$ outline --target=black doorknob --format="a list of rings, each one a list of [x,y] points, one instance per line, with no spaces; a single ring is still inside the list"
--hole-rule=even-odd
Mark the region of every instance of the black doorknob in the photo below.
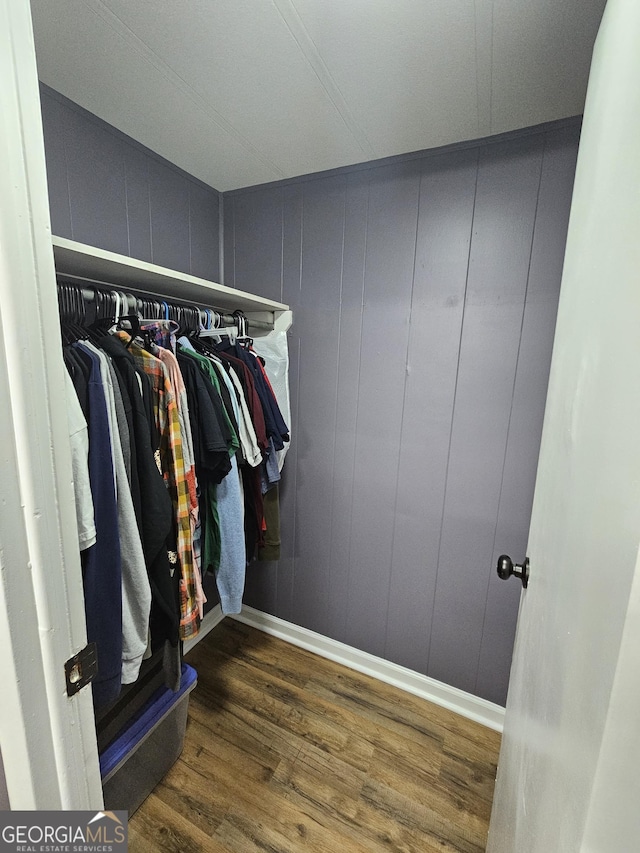
[[[514,564],[508,555],[501,555],[498,560],[497,565],[497,574],[501,579],[506,580],[513,575],[520,578],[523,587],[527,589],[529,576],[529,558],[527,557],[523,565]]]

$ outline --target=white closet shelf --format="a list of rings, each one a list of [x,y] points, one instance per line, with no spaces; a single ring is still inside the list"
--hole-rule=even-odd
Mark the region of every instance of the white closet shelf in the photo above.
[[[285,330],[291,325],[291,315],[288,305],[184,273],[53,235],[52,241],[57,272],[61,275],[82,280],[97,285],[127,287],[138,292],[165,296],[193,302],[229,313],[241,309],[248,317],[273,322],[275,328]]]

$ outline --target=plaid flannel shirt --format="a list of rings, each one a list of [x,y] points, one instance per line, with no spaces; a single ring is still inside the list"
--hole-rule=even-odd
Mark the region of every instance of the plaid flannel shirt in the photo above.
[[[181,573],[180,586],[181,612],[180,635],[183,640],[193,637],[200,631],[200,612],[192,549],[192,536],[190,516],[190,494],[189,481],[184,459],[177,404],[167,369],[163,362],[143,349],[124,332],[119,332],[118,336],[126,343],[137,364],[149,377],[152,385],[154,413],[160,438],[160,455],[161,469],[173,503],[176,521],[178,561]]]
[[[195,467],[195,461],[189,412],[186,391],[183,378],[176,357],[172,351],[159,344],[155,353],[167,368],[176,399],[183,440],[183,451],[190,501],[190,519],[195,583],[200,619],[204,614],[204,605],[207,601],[202,584],[200,542],[200,527],[198,489]]]

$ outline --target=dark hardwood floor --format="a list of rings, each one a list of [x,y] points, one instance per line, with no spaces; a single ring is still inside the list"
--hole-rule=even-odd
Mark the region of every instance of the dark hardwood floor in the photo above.
[[[480,853],[485,847],[500,739],[498,734],[436,706],[253,629],[227,618],[186,657],[198,673],[198,684],[191,696],[185,746],[181,758],[130,821],[130,849],[133,853],[214,851],[221,853],[373,853],[395,851],[406,853]]]

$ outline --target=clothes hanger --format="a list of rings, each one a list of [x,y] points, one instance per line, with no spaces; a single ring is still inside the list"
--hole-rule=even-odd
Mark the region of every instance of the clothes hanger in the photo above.
[[[88,337],[87,331],[82,324],[85,316],[84,301],[81,288],[64,282],[58,282],[58,298],[60,317],[60,325],[63,342],[68,345]]]
[[[70,292],[72,307],[72,322],[70,327],[73,334],[75,334],[77,340],[83,340],[89,337],[88,331],[85,326],[86,314],[86,303],[83,294],[82,288],[77,287],[73,287]]]
[[[238,343],[248,348],[253,345],[253,339],[249,337],[249,330],[248,321],[243,311],[237,310],[232,313],[235,319],[238,327]]]
[[[215,327],[208,329],[201,330],[197,336],[201,339],[216,339],[214,338],[222,339],[222,337],[229,337],[231,343],[234,343],[238,336],[238,329],[235,325],[231,327]]]

